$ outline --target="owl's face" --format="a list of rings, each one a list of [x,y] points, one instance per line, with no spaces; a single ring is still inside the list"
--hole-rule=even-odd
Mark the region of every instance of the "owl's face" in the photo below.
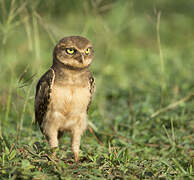
[[[83,37],[79,36],[69,36],[71,37],[66,37],[60,40],[58,44],[56,46],[54,50],[54,61],[58,61],[65,65],[67,67],[74,68],[74,69],[78,68],[81,69],[87,67],[91,64],[94,54],[93,46],[89,40]]]

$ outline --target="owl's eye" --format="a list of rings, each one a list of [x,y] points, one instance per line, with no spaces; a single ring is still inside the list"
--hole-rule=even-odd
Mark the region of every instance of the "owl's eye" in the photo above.
[[[71,55],[75,53],[77,51],[75,49],[71,48],[66,48],[66,53]]]
[[[90,48],[87,48],[85,51],[85,53],[86,55],[90,54]]]

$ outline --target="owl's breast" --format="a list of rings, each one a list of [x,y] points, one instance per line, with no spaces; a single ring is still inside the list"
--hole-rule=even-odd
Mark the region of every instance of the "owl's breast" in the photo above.
[[[88,87],[86,86],[70,85],[66,85],[64,86],[57,86],[53,87],[52,98],[52,106],[54,110],[60,112],[65,115],[72,114],[73,112],[73,114],[85,112],[87,108],[87,106],[90,100],[90,92]]]

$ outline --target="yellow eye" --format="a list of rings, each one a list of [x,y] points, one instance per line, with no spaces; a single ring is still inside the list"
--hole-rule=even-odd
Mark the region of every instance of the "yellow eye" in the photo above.
[[[71,55],[75,53],[75,49],[71,48],[66,48],[66,52]]]
[[[90,48],[87,48],[85,51],[85,53],[86,55],[90,54]]]

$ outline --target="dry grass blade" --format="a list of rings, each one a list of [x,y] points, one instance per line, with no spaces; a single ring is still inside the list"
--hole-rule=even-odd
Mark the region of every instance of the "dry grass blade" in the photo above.
[[[28,70],[29,69],[29,65],[26,66],[26,67],[19,77],[18,83],[20,83],[24,76]]]
[[[160,105],[164,104],[163,103],[163,97],[164,91],[166,87],[165,76],[164,61],[163,53],[161,44],[160,33],[160,25],[161,15],[161,11],[157,12],[156,10],[157,16],[156,28],[157,38],[157,43],[159,52],[160,68],[160,86],[161,90],[160,101]]]
[[[5,116],[5,120],[3,120],[7,123],[8,122],[9,112],[10,114],[11,102],[12,97],[13,85],[13,74],[11,74],[11,77],[9,90],[7,102]]]
[[[5,20],[7,14],[7,11],[5,3],[5,1],[1,0],[0,3],[1,7],[0,5],[1,13],[2,21],[6,21]]]
[[[32,19],[33,25],[34,38],[35,50],[36,59],[40,59],[40,42],[39,31],[37,18],[33,15]]]
[[[26,109],[28,100],[29,100],[30,94],[31,91],[33,86],[33,82],[32,82],[28,89],[26,93],[25,99],[22,112],[19,125],[19,136],[21,132],[22,132],[24,119]]]
[[[49,27],[44,21],[40,15],[36,12],[34,12],[34,16],[39,20],[39,22],[43,27],[48,34],[48,35],[51,40],[53,44],[56,44],[56,40],[54,36],[54,35]]]
[[[19,86],[19,88],[22,88],[29,85],[28,82],[34,81],[33,80],[33,79],[36,75],[38,73],[34,73],[33,75],[29,77],[26,81],[24,81],[23,85]]]
[[[31,16],[28,12],[27,8],[25,7],[23,11],[23,14],[20,14],[20,18],[24,25],[26,32],[28,40],[28,46],[30,51],[34,50],[33,49],[33,45],[32,34],[32,29],[31,25],[32,26],[30,22],[30,18]],[[25,16],[25,18],[22,17]]]
[[[187,96],[182,99],[180,99],[180,100],[173,103],[164,108],[162,108],[157,111],[151,115],[151,118],[153,118],[160,114],[161,113],[166,112],[166,111],[174,109],[176,107],[182,103],[187,101],[191,99],[192,97],[193,95],[194,97],[194,92],[191,93]]]
[[[90,132],[95,138],[100,145],[104,145],[103,144],[96,135],[95,132],[94,132],[92,127],[90,126],[88,126],[88,128]]]
[[[27,3],[25,1],[20,7],[16,8],[17,7],[12,8],[11,9],[11,10],[8,17],[7,24],[10,24],[15,17],[21,13],[26,6]],[[13,1],[12,6],[13,7],[14,3]]]

